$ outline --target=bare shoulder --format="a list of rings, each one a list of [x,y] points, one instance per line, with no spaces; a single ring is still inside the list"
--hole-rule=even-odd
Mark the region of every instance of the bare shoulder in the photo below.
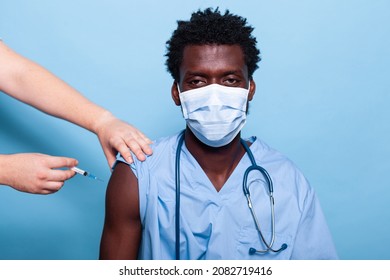
[[[100,250],[100,259],[135,259],[137,258],[141,235],[141,224],[139,211],[138,182],[136,177],[133,173],[128,165],[124,163],[118,163],[115,168],[110,179],[107,189],[106,198],[106,212]]]
[[[139,208],[138,185],[138,181],[136,177],[133,173],[128,165],[119,161],[115,167],[111,176],[110,180],[108,184],[106,196],[106,206],[107,210],[110,210],[115,212],[121,216],[125,214],[134,215],[139,218]]]

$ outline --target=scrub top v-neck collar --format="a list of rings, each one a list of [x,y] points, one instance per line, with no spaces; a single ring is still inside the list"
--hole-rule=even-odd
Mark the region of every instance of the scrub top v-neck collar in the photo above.
[[[242,169],[242,165],[246,166],[250,166],[251,164],[250,160],[246,152],[242,156],[237,165],[219,191],[217,191],[213,184],[201,166],[188,149],[183,141],[181,152],[185,157],[189,164],[185,168],[181,166],[181,173],[188,172],[190,181],[188,186],[184,187],[200,188],[202,186],[207,186],[207,191],[211,193],[216,197],[223,200],[223,198],[233,192],[242,192],[242,188],[241,185],[238,185],[234,182],[240,182],[243,175],[241,171],[246,169]],[[252,143],[250,147],[251,151],[255,143],[256,138],[252,137],[247,139]],[[199,172],[195,172],[196,169]],[[184,158],[180,160],[184,160]],[[176,148],[175,151],[176,154]]]

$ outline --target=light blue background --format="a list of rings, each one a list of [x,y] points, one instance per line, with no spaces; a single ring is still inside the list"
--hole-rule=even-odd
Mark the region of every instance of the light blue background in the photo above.
[[[176,27],[176,19],[187,19],[194,10],[210,6],[230,9],[234,13],[244,16],[255,28],[255,32],[262,55],[262,61],[254,77],[258,85],[243,136],[257,135],[274,147],[289,156],[303,171],[317,192],[334,238],[341,259],[390,259],[390,213],[389,209],[390,189],[390,131],[389,127],[390,83],[389,75],[390,51],[390,1],[318,1],[189,1],[61,0],[0,0],[0,36],[14,50],[39,63],[76,88],[93,101],[112,111],[116,116],[133,124],[153,139],[176,132],[185,126],[179,108],[173,105],[170,95],[171,78],[164,67],[165,42]],[[30,195],[0,186],[0,259],[97,259],[104,216],[104,203],[106,183],[102,184],[79,176],[69,180],[60,192],[49,196]],[[110,173],[106,160],[96,137],[91,133],[64,121],[50,117],[5,95],[0,93],[0,153],[37,152],[79,158],[79,166],[96,174],[108,181]]]

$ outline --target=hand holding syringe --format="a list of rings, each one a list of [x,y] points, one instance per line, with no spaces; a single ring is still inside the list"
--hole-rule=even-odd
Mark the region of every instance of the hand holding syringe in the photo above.
[[[104,182],[103,180],[92,174],[77,167],[73,167],[70,169],[79,174],[90,178],[93,179],[103,182]]]

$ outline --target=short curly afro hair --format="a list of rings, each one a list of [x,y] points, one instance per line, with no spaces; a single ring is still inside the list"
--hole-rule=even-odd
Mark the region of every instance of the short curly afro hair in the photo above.
[[[203,11],[199,11],[193,13],[189,21],[177,21],[178,25],[177,29],[173,32],[172,37],[166,43],[167,51],[165,55],[167,58],[166,63],[167,69],[175,81],[179,81],[179,69],[182,62],[184,48],[189,45],[208,45],[212,44],[223,45],[239,45],[243,51],[245,60],[248,70],[250,80],[254,72],[258,67],[257,63],[261,60],[259,50],[256,46],[257,41],[255,37],[251,34],[254,29],[252,26],[248,25],[246,19],[230,13],[228,9],[222,15],[217,8],[213,11],[210,7]]]

